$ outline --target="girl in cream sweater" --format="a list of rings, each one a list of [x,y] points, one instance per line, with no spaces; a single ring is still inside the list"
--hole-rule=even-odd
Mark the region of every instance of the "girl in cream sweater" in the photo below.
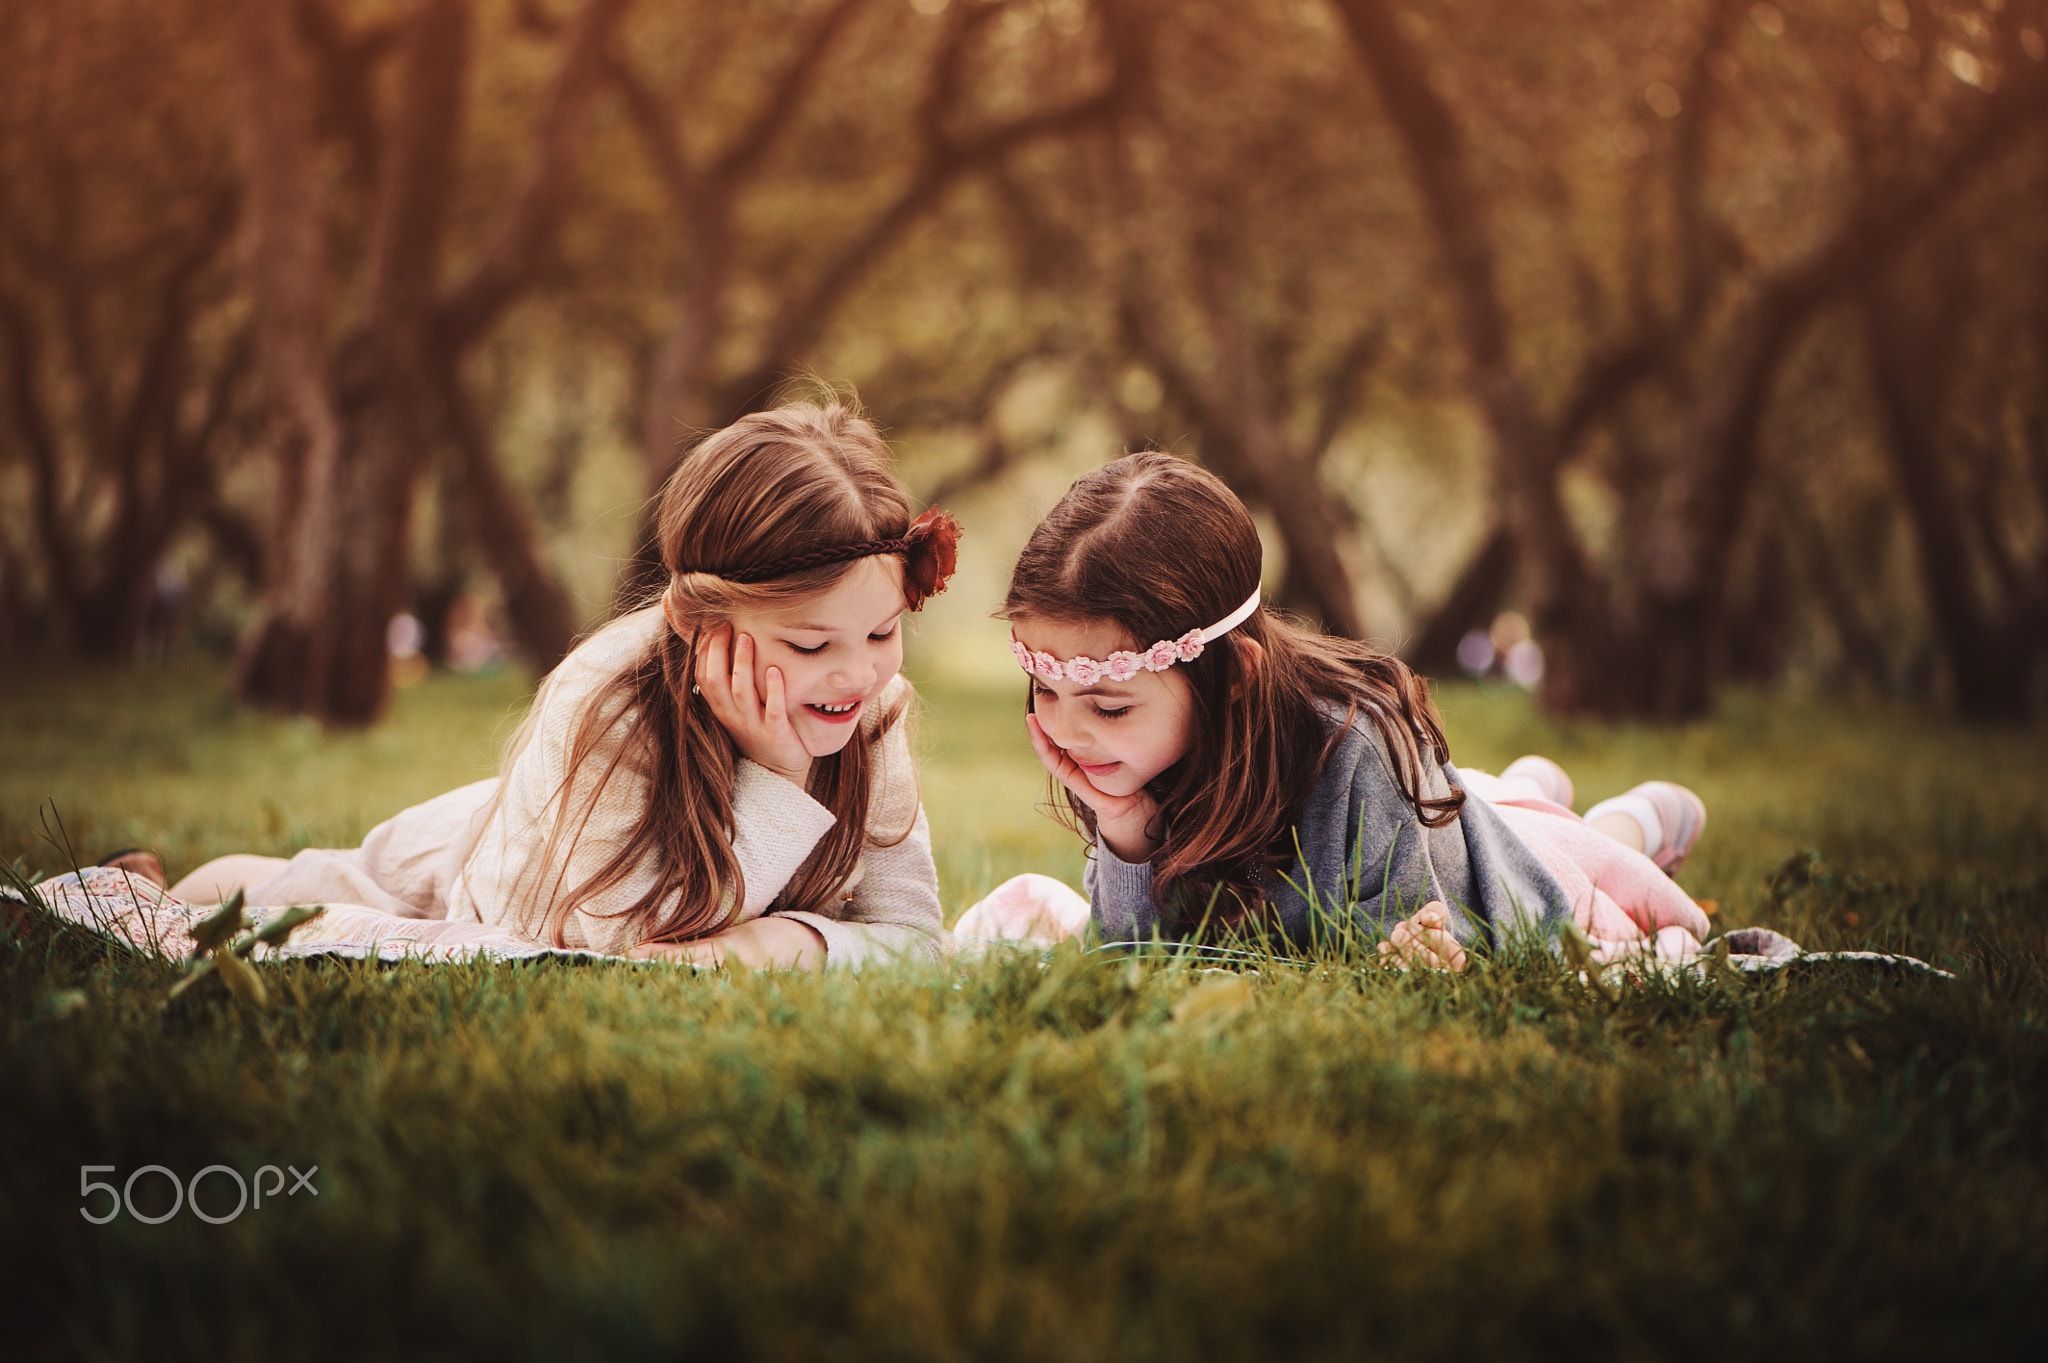
[[[912,689],[900,675],[903,616],[942,588],[954,565],[957,525],[938,510],[915,518],[875,427],[846,407],[799,404],[749,416],[704,441],[680,466],[662,494],[657,539],[670,577],[658,599],[600,629],[548,676],[497,777],[455,790],[383,822],[355,850],[306,850],[289,861],[242,855],[212,861],[171,888],[175,898],[203,904],[245,885],[250,904],[353,902],[403,915],[508,926],[545,944],[717,964],[731,956],[751,965],[815,967],[935,954],[943,929],[930,843],[904,727]]]

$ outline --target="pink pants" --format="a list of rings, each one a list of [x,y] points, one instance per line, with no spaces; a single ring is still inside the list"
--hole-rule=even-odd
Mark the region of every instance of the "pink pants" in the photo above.
[[[1681,960],[1694,956],[1710,931],[1707,916],[1689,896],[1648,857],[1594,830],[1573,812],[1544,798],[1530,782],[1497,778],[1485,772],[1461,767],[1458,773],[1469,793],[1487,801],[1562,885],[1579,926],[1593,939],[1602,960],[1654,950],[1659,958]]]

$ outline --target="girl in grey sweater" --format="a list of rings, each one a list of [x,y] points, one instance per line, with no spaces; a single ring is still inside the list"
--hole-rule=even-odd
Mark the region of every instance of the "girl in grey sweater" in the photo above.
[[[1300,949],[1357,932],[1380,939],[1377,951],[1398,963],[1462,970],[1470,943],[1497,946],[1515,935],[1553,943],[1566,916],[1590,917],[1576,891],[1588,878],[1560,849],[1589,834],[1568,808],[1532,816],[1470,796],[1468,784],[1488,784],[1451,766],[1442,723],[1423,682],[1402,663],[1359,642],[1314,634],[1261,607],[1259,536],[1241,501],[1216,477],[1169,454],[1134,453],[1078,480],[1032,535],[1016,566],[1002,616],[1012,623],[1012,652],[1032,680],[1027,728],[1038,756],[1064,791],[1065,817],[1095,845],[1085,878],[1094,923],[1106,940],[1184,938],[1239,926],[1281,936]],[[1573,825],[1574,836],[1551,841],[1531,818]]]

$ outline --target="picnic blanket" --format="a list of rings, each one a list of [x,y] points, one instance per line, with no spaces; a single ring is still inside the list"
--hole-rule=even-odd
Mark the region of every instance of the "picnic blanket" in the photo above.
[[[326,957],[390,961],[460,962],[482,957],[497,960],[527,960],[551,957],[574,959],[627,959],[589,951],[555,948],[501,928],[472,923],[401,917],[365,906],[332,904],[279,945],[258,944],[251,954],[253,960]],[[191,927],[214,912],[216,905],[191,905],[170,897],[165,889],[117,868],[94,867],[52,878],[33,887],[43,904],[60,918],[141,951],[173,958],[189,957],[195,948]],[[287,910],[281,906],[244,909],[256,930]]]
[[[1952,974],[1912,957],[1869,951],[1810,952],[1774,930],[1753,927],[1730,930],[1703,944],[1676,930],[1638,937],[1634,942],[1592,940],[1602,948],[1598,967],[1607,978],[1662,972],[1704,973],[1718,943],[1726,944],[1726,964],[1749,973],[1780,971],[1793,965],[1842,963],[1890,968],[1951,978]],[[953,930],[961,942],[1004,943],[1026,946],[1048,946],[1085,933],[1090,918],[1088,901],[1072,888],[1051,877],[1028,872],[1003,883],[963,915]]]
[[[473,923],[407,918],[359,905],[331,905],[280,945],[258,944],[250,955],[255,960],[324,957],[384,961],[461,962],[480,958],[511,961],[540,959],[626,960],[587,950],[555,948],[504,929]],[[32,887],[44,906],[64,920],[144,952],[176,959],[193,955],[192,926],[213,913],[216,906],[187,904],[170,896],[165,889],[117,868],[93,867],[59,876]],[[953,955],[969,954],[999,944],[1042,949],[1085,934],[1090,919],[1087,900],[1056,878],[1029,872],[1007,881],[965,913],[953,930]],[[1952,977],[1950,973],[1908,956],[1866,951],[1808,952],[1783,935],[1764,928],[1741,928],[1724,933],[1727,964],[1746,972],[1770,972],[1801,964],[1852,963]],[[1698,973],[1707,967],[1703,956],[1672,959],[1651,941],[1638,956],[1606,962],[1602,974],[1616,975],[1681,970]],[[254,907],[244,912],[257,931],[286,908]]]

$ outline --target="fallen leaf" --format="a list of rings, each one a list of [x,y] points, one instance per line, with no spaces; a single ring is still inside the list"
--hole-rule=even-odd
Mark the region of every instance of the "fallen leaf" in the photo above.
[[[252,937],[250,945],[261,944],[280,947],[296,929],[324,913],[324,906],[294,906],[286,909],[261,927]],[[239,953],[246,955],[246,950]]]
[[[245,900],[244,891],[238,888],[215,912],[192,926],[189,931],[198,953],[212,952],[227,942],[245,926],[243,909]]]
[[[223,952],[211,957],[216,971],[239,1001],[260,1008],[268,1008],[267,991],[253,967],[234,954]]]

